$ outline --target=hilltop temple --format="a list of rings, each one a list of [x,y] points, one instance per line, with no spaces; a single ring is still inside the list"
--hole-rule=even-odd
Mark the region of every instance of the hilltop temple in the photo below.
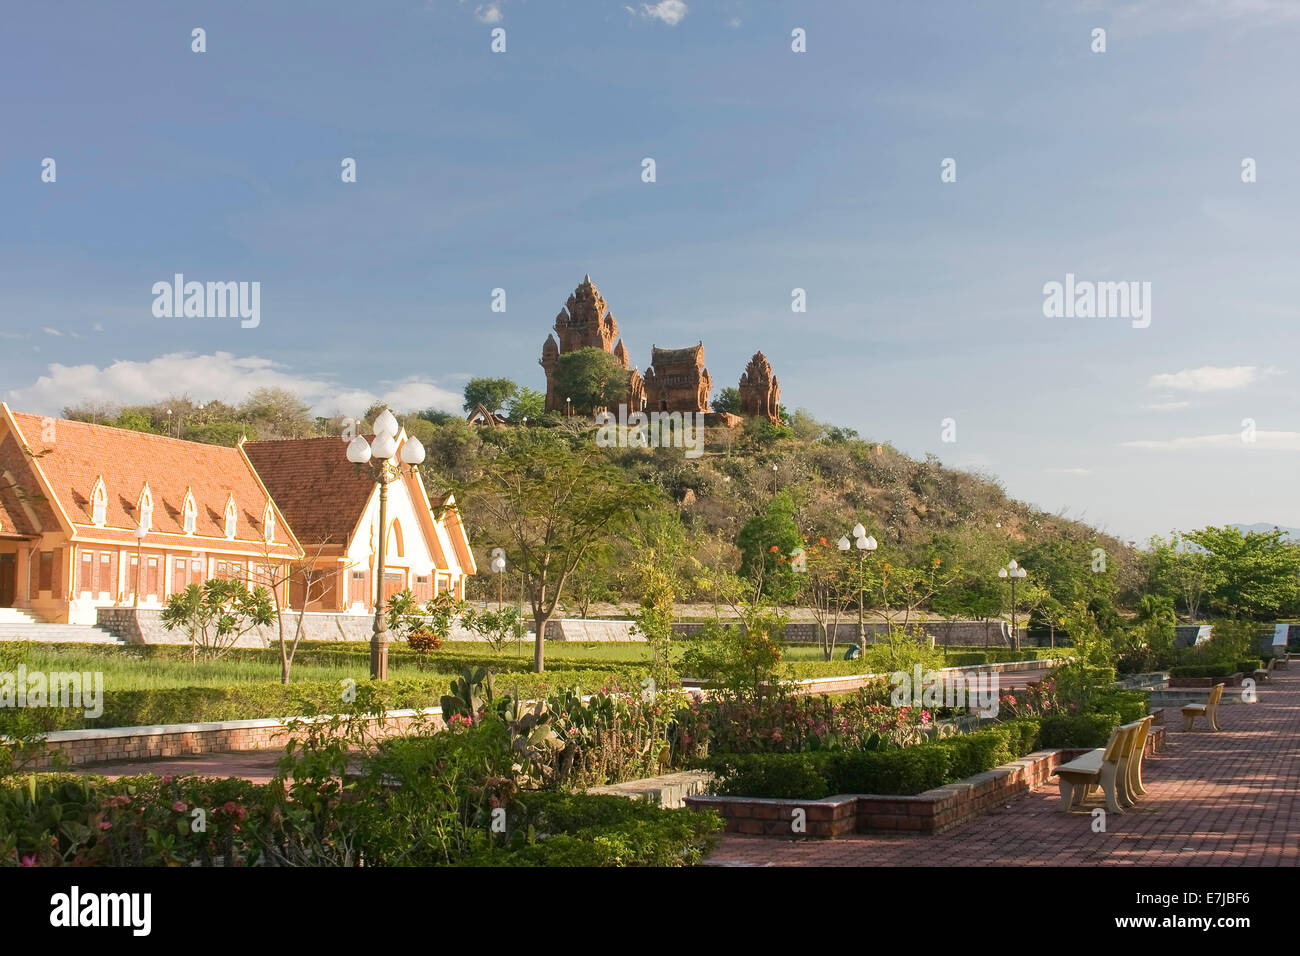
[[[644,374],[630,364],[629,353],[619,334],[616,320],[588,274],[555,318],[554,333],[546,337],[539,363],[546,373],[546,410],[567,413],[565,397],[557,393],[554,374],[561,355],[585,348],[598,348],[613,355],[630,376],[626,401],[629,411],[649,411],[710,413],[709,397],[713,387],[713,380],[705,365],[703,344],[677,349],[651,348],[651,363]],[[780,393],[778,380],[763,352],[756,352],[739,381],[742,414],[779,423]]]

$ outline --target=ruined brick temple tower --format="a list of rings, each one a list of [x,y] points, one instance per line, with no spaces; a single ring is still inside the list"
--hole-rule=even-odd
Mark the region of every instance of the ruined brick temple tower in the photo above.
[[[564,396],[557,393],[553,374],[561,355],[584,348],[598,348],[613,355],[630,374],[626,403],[630,411],[658,411],[708,413],[713,380],[705,365],[703,344],[679,349],[651,348],[651,363],[643,378],[638,368],[630,366],[629,353],[618,333],[618,325],[606,302],[587,274],[555,319],[553,332],[544,342],[539,363],[546,373],[546,411],[566,412]],[[770,364],[761,351],[754,355],[740,381],[741,410],[744,415],[779,421],[779,386]]]

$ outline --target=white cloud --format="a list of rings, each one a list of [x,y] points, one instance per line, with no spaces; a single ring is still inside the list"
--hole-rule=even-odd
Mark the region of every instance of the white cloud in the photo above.
[[[318,415],[359,414],[376,401],[388,402],[398,411],[415,411],[430,407],[459,412],[463,396],[415,378],[393,383],[381,394],[295,373],[289,367],[258,356],[237,357],[227,351],[204,355],[176,352],[146,361],[116,361],[101,368],[91,364],[73,366],[54,364],[29,387],[10,390],[5,399],[17,410],[43,414],[59,412],[62,408],[91,402],[118,405],[142,404],[160,400],[170,395],[190,395],[199,400],[214,399],[237,405],[255,388],[276,387],[292,390]]]
[[[670,26],[675,26],[688,14],[688,5],[680,0],[660,0],[656,3],[642,3],[640,13],[642,17],[659,20]]]
[[[1200,392],[1221,391],[1243,388],[1277,373],[1277,369],[1270,367],[1261,369],[1256,366],[1240,366],[1226,367],[1204,366],[1196,369],[1186,369],[1173,373],[1165,373],[1152,376],[1148,382],[1148,387]]]
[[[1127,447],[1166,451],[1220,449],[1259,449],[1289,451],[1300,451],[1300,432],[1288,431],[1266,431],[1260,430],[1255,432],[1255,442],[1244,442],[1240,432],[1181,437],[1169,439],[1128,441],[1120,444]]]
[[[1191,406],[1191,401],[1169,401],[1167,402],[1148,404],[1141,407],[1145,410],[1159,412],[1174,411]]]
[[[1067,468],[1051,468],[1045,469],[1046,472],[1052,474],[1077,475],[1086,475],[1091,474],[1091,469],[1079,467],[1071,467]]]
[[[732,28],[739,28],[742,24],[742,20],[738,17],[732,17],[727,21],[727,25]]]
[[[504,18],[503,11],[498,3],[487,3],[489,4],[480,5],[475,8],[475,17],[481,22],[487,24],[497,24],[502,22]]]
[[[62,333],[56,329],[48,327],[43,327],[42,330],[45,334],[52,336],[58,337],[62,337]]]

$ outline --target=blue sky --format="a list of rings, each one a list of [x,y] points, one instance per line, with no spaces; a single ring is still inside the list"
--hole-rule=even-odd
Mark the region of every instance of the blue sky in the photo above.
[[[998,475],[1011,494],[1136,539],[1172,528],[1238,521],[1300,525],[1296,228],[1300,196],[1300,132],[1295,121],[1300,5],[1287,0],[841,3],[380,0],[370,3],[11,3],[0,45],[0,96],[6,129],[0,162],[0,396],[18,409],[51,413],[77,400],[144,401],[172,393],[230,400],[261,384],[294,386],[321,413],[358,410],[378,395],[401,407],[454,406],[468,376],[501,374],[540,389],[539,348],[556,313],[586,272],[608,300],[636,364],[646,366],[650,348],[703,343],[716,387],[733,384],[757,348],[772,359],[787,404],[910,452]],[[192,281],[260,281],[262,321],[154,318],[152,286],[179,271]],[[1045,318],[1043,286],[1069,273],[1082,280],[1151,282],[1151,326],[1138,329],[1126,318]],[[342,158],[356,158],[357,183],[340,182]],[[807,313],[791,313],[791,289],[806,289]],[[940,162],[956,159],[957,182],[940,182]],[[641,182],[642,158],[655,158],[657,182]],[[791,52],[793,28],[806,30],[807,53]],[[191,52],[192,28],[205,29],[207,52]],[[506,30],[506,53],[490,51],[492,29]],[[506,289],[507,312],[489,310],[495,287]],[[55,183],[40,181],[43,158],[57,161]],[[940,441],[943,419],[956,420],[956,443]],[[1257,182],[1241,182],[1245,157],[1257,161]],[[1096,27],[1106,29],[1106,53],[1091,52]]]

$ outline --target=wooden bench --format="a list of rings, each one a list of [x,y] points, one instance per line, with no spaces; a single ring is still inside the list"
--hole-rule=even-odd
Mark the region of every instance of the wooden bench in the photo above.
[[[1221,683],[1215,685],[1210,694],[1206,704],[1195,704],[1187,705],[1181,708],[1184,721],[1183,732],[1190,732],[1193,728],[1195,719],[1200,716],[1204,716],[1212,732],[1221,730],[1217,720],[1217,711],[1225,685]]]
[[[1269,680],[1271,674],[1278,665],[1278,659],[1275,657],[1270,659],[1267,665],[1263,668],[1254,670],[1253,675],[1257,682],[1264,682]]]
[[[1139,728],[1134,737],[1132,752],[1127,763],[1127,779],[1128,789],[1134,799],[1146,795],[1147,791],[1144,786],[1141,774],[1141,770],[1151,726],[1154,718],[1150,715],[1138,722]]]
[[[1089,792],[1099,786],[1104,794],[1106,808],[1109,812],[1122,813],[1121,800],[1121,788],[1125,798],[1123,802],[1131,807],[1133,801],[1127,795],[1127,764],[1124,754],[1132,752],[1131,746],[1139,724],[1130,724],[1115,728],[1106,746],[1092,751],[1057,768],[1054,774],[1058,779],[1061,796],[1060,811],[1067,812],[1080,803]]]

